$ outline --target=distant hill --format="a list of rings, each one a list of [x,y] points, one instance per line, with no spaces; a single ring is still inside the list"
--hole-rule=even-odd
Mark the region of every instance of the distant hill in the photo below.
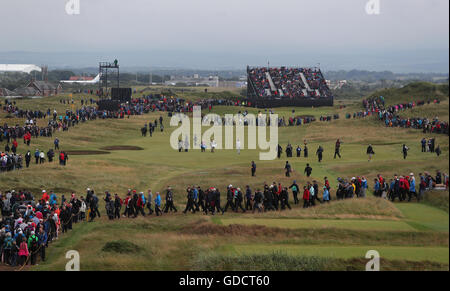
[[[380,90],[376,91],[368,96],[370,98],[381,96],[385,97],[386,104],[393,104],[401,102],[423,100],[436,99],[443,100],[448,99],[449,95],[449,84],[436,84],[425,82],[415,82],[407,85],[401,88],[392,88]]]
[[[448,81],[448,73],[403,73],[405,74],[394,73],[391,71],[378,71],[356,70],[341,70],[339,71],[325,71],[324,74],[325,78],[334,81],[342,80],[367,82],[370,83],[380,81],[388,81],[386,80],[395,81],[416,81],[439,82],[443,82]]]

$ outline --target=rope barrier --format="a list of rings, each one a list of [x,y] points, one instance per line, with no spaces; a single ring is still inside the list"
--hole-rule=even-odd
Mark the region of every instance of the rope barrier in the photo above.
[[[30,253],[32,254],[29,253],[25,262],[18,270],[15,271],[22,271],[24,267],[28,264],[29,260],[30,259],[32,255],[34,255],[38,253],[42,246],[41,244],[38,249],[34,252]]]

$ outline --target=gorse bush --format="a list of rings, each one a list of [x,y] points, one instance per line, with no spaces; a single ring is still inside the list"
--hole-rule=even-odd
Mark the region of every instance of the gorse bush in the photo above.
[[[116,240],[118,241],[114,241],[108,242],[103,246],[102,251],[106,252],[125,253],[136,253],[141,252],[142,248],[135,244],[128,241],[122,240]]]

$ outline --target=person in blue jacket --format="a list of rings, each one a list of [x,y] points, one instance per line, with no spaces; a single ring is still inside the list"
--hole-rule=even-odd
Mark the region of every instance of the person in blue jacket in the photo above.
[[[420,197],[417,195],[416,191],[416,187],[415,178],[413,173],[410,173],[409,184],[409,200],[410,202],[413,195],[414,195],[418,201],[420,201]]]
[[[362,177],[361,184],[361,191],[360,196],[364,198],[366,196],[366,192],[368,188],[368,184],[366,178],[364,177]]]
[[[194,196],[193,197],[194,201],[193,199],[194,206],[197,212],[198,210],[199,212],[198,197],[198,190],[195,186],[194,184],[192,187]]]
[[[34,152],[35,159],[35,163],[38,164],[39,162],[39,157],[40,153],[39,149],[36,149],[35,154]]]
[[[53,206],[57,204],[57,198],[56,194],[52,191],[52,193],[50,195],[50,202],[49,202],[51,206]]]
[[[161,197],[159,192],[156,192],[156,197],[154,201],[155,203],[155,212],[157,216],[162,215],[161,206]]]
[[[43,227],[45,232],[47,235],[46,247],[47,245],[48,247],[48,238],[49,240],[48,234],[50,233],[51,227],[50,221],[47,219],[46,218],[43,224]],[[52,239],[51,235],[50,237],[50,241]]]
[[[380,183],[378,179],[374,179],[374,195],[377,197],[381,197],[381,191],[380,193],[381,187]]]
[[[329,191],[326,186],[323,186],[323,202],[329,202],[330,200],[330,196]]]
[[[43,226],[41,226],[39,230],[38,237],[38,244],[40,248],[39,250],[41,259],[43,261],[45,261],[45,251],[48,237],[46,232],[45,231]]]

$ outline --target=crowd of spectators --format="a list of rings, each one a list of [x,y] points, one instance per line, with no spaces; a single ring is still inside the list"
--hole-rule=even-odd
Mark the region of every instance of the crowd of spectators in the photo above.
[[[431,119],[424,117],[414,117],[410,118],[406,117],[401,117],[400,113],[405,110],[411,109],[431,103],[438,104],[441,102],[437,99],[430,101],[422,101],[396,104],[391,106],[385,106],[384,98],[381,95],[379,98],[367,99],[362,102],[365,109],[364,113],[358,113],[358,116],[362,115],[363,117],[372,114],[377,114],[378,118],[385,123],[386,127],[396,127],[420,129],[425,133],[449,134],[449,127],[448,122],[442,121],[437,117]]]
[[[422,200],[425,192],[431,190],[438,188],[444,189],[448,189],[449,183],[449,178],[448,174],[437,171],[436,175],[432,176],[429,172],[419,173],[419,178],[418,182],[413,172],[408,175],[399,175],[395,174],[389,181],[378,174],[374,181],[374,186],[373,190],[374,196],[394,201],[397,199],[400,201],[410,201],[414,198],[418,201]]]
[[[82,196],[79,200],[73,193],[68,201],[62,194],[59,201],[55,193],[42,190],[42,197],[36,201],[35,196],[28,191],[19,190],[21,191],[9,190],[4,193],[0,192],[0,208],[2,216],[0,223],[0,262],[9,266],[22,268],[28,264],[33,265],[37,264],[39,257],[41,261],[46,261],[46,250],[49,244],[57,239],[61,234],[66,232],[72,228],[72,224],[83,220],[86,209],[86,203]]]

